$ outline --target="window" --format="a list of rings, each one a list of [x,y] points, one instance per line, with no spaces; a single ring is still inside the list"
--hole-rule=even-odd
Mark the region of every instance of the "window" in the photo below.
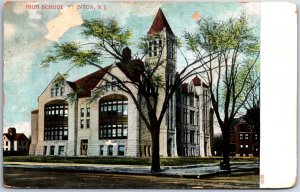
[[[118,156],[124,156],[125,152],[125,146],[123,145],[119,145],[118,148]]]
[[[84,117],[84,108],[81,108],[80,111],[80,117]]]
[[[8,146],[8,141],[6,141],[6,146]]]
[[[243,145],[240,145],[240,149],[243,149]]]
[[[200,135],[198,130],[197,133],[197,142],[196,140],[197,144],[199,144],[200,140]]]
[[[84,119],[81,119],[80,122],[80,127],[83,128],[84,128]]]
[[[249,138],[248,134],[245,134],[245,140],[248,140]]]
[[[100,110],[99,117],[99,139],[106,139],[110,138],[117,139],[127,139],[128,129],[127,123],[128,119],[127,98],[121,95],[111,95],[113,96],[108,96],[100,100],[99,107],[99,112]]]
[[[100,156],[103,156],[104,154],[104,146],[102,145],[100,145]]]
[[[154,51],[153,49],[154,56],[157,56],[157,47],[158,49],[157,45],[157,41],[155,40],[153,41],[154,47]]]
[[[191,156],[195,156],[195,148],[193,146],[191,149]]]
[[[243,140],[243,134],[240,134],[240,140]]]
[[[190,113],[190,124],[194,125],[194,111],[191,110]]]
[[[248,145],[245,145],[245,148],[248,148]]]
[[[43,155],[47,155],[47,146],[44,146]]]
[[[113,154],[113,147],[114,146],[110,145],[108,147],[108,156],[112,156]]]
[[[199,112],[197,112],[196,121],[196,125],[199,125]]]
[[[184,109],[183,114],[183,123],[186,124],[187,124],[187,120],[188,116],[187,118],[188,114],[187,109]]]
[[[50,155],[54,155],[55,146],[50,146]]]
[[[258,135],[256,133],[254,136],[255,141],[256,140],[258,140]]]
[[[58,156],[59,155],[64,155],[64,146],[59,146]]]
[[[51,88],[51,97],[64,96],[65,94],[64,87],[62,85],[56,84]]]
[[[194,108],[194,95],[190,95],[190,106],[193,106]]]
[[[89,117],[90,117],[90,108],[88,106],[86,110],[87,112],[86,116]]]
[[[66,102],[64,101],[54,101],[54,103],[46,104],[45,107],[44,113],[45,117],[44,122],[44,140],[68,140],[68,106]]]
[[[188,143],[188,130],[186,128],[184,131],[184,143]]]
[[[193,144],[194,144],[194,137],[195,131],[192,131],[191,129],[190,134],[190,143]]]
[[[90,128],[90,119],[86,119],[86,128]]]
[[[149,45],[149,57],[152,57],[152,42],[150,40],[148,47]]]

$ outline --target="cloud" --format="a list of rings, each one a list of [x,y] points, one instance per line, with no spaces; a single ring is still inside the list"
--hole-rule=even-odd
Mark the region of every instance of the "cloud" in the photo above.
[[[60,15],[55,18],[47,23],[48,34],[45,37],[46,39],[57,42],[64,34],[66,32],[73,27],[80,25],[83,23],[83,20],[77,10],[77,9],[76,5],[73,5],[66,8],[62,9]]]
[[[4,38],[8,38],[11,37],[14,33],[15,35],[16,30],[16,26],[12,24],[8,23],[4,23]]]

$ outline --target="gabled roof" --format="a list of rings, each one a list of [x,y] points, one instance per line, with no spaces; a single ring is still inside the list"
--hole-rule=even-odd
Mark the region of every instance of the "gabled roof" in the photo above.
[[[4,133],[3,136],[5,136],[10,140],[19,140],[17,141],[26,140],[30,140],[22,133],[16,133],[15,137],[13,139],[13,135],[7,134],[9,133]]]
[[[15,140],[19,140],[17,141],[24,140],[28,140],[28,138],[22,133],[17,133],[15,137]]]
[[[188,83],[183,83],[181,86],[181,91],[184,93],[188,93]]]
[[[201,81],[199,77],[197,76],[193,78],[192,81],[195,87],[196,86],[201,86]]]
[[[168,22],[161,8],[160,7],[153,22],[148,32],[148,34],[153,34],[158,33],[162,31],[163,31],[164,27],[165,28],[167,29],[165,30],[173,35],[174,35],[170,26],[168,23]]]
[[[99,82],[109,71],[112,68],[113,64],[110,65],[93,73],[92,73],[79,79],[74,82],[71,82],[67,81],[68,84],[77,92],[77,96],[78,98],[89,97],[91,96],[91,91],[96,87]],[[139,60],[132,60],[125,64],[120,62],[115,64],[131,81],[135,81],[139,80],[140,76],[140,75],[144,70],[144,65],[143,61]]]
[[[75,91],[77,91],[77,97],[79,98],[86,97],[90,97],[91,95],[91,90],[94,89],[99,82],[110,69],[111,69],[112,65],[110,65],[106,67],[90,74],[79,79],[74,82],[75,83],[70,82],[68,83],[72,86],[73,86]]]

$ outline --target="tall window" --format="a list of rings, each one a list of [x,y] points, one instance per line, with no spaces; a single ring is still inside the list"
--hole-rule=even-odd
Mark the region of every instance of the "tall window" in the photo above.
[[[104,154],[104,146],[102,145],[100,145],[100,156],[103,156]]]
[[[128,102],[126,97],[121,95],[113,95],[105,97],[104,98],[100,100],[99,107],[99,112],[100,110],[99,117],[99,139],[115,138],[116,139],[126,139],[128,134],[128,113],[127,102]]]
[[[59,146],[58,155],[64,155],[64,146]]]
[[[191,110],[190,113],[190,124],[194,125],[195,121],[194,123],[194,111]]]
[[[118,156],[124,156],[125,152],[125,146],[123,145],[119,145],[118,148]]]
[[[67,140],[68,138],[68,107],[67,102],[63,101],[54,101],[45,105],[45,109],[44,114],[45,115],[44,122],[44,140]]]
[[[195,131],[192,131],[191,129],[190,134],[190,143],[193,144],[194,144]]]
[[[184,131],[184,143],[188,143],[188,130],[186,128]]]
[[[113,145],[109,145],[108,147],[108,151],[106,152],[108,152],[108,156],[112,156],[113,154]]]
[[[56,146],[50,146],[50,155],[54,155],[55,147]]]

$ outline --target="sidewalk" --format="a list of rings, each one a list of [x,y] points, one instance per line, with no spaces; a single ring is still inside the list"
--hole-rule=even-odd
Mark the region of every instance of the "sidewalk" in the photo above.
[[[201,164],[182,166],[161,166],[162,172],[154,174],[150,171],[151,166],[129,165],[118,165],[96,164],[87,164],[65,163],[47,163],[25,162],[3,162],[3,167],[7,168],[11,167],[16,168],[41,169],[56,170],[61,171],[65,170],[68,171],[91,172],[103,173],[120,174],[143,175],[151,175],[171,177],[190,178],[202,178],[220,174],[225,173],[219,169],[219,164]],[[241,163],[231,163],[231,171],[233,172],[259,168],[259,164],[251,162],[250,163],[245,162]]]

